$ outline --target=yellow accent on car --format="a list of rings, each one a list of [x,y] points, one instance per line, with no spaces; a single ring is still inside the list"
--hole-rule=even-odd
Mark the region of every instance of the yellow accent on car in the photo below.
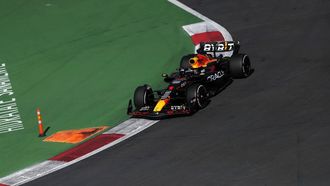
[[[156,112],[160,112],[166,104],[166,101],[164,100],[159,100],[155,107],[154,106],[154,110],[152,111]]]
[[[198,57],[194,57],[190,59],[190,61],[192,68],[199,68],[200,66],[198,63]]]

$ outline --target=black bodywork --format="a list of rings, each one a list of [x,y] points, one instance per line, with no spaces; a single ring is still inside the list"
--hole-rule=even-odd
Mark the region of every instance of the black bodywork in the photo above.
[[[136,117],[155,119],[163,118],[169,116],[189,115],[206,106],[209,102],[209,98],[215,95],[225,87],[232,82],[232,78],[239,77],[237,78],[247,77],[250,72],[250,62],[248,56],[245,54],[238,54],[239,45],[237,44],[229,49],[234,52],[231,57],[224,57],[221,55],[217,56],[213,50],[214,55],[208,53],[211,51],[204,52],[203,48],[205,43],[201,43],[201,49],[197,50],[198,54],[191,54],[183,57],[181,61],[180,68],[175,72],[169,75],[163,73],[164,81],[168,83],[167,87],[161,90],[154,91],[147,85],[141,86],[136,89],[134,97],[135,110],[130,99],[128,107],[127,114]],[[187,68],[189,65],[183,63],[186,59],[199,54],[205,55],[214,61],[201,68]],[[144,93],[144,100],[149,100],[148,102],[144,101],[144,104],[136,103],[136,92],[141,89],[148,90],[149,93]],[[224,46],[227,48],[227,43],[220,43]],[[161,109],[157,109],[159,105],[162,105]],[[223,52],[216,49],[216,52]]]
[[[216,94],[224,87],[232,81],[230,76],[229,69],[228,65],[230,60],[229,58],[219,58],[217,61],[209,65],[208,67],[200,69],[180,69],[176,72],[168,76],[164,75],[164,81],[170,84],[165,89],[154,91],[154,102],[149,105],[144,106],[146,107],[137,108],[133,111],[132,101],[129,101],[128,114],[135,117],[160,118],[168,116],[181,115],[188,115],[193,113],[197,110],[190,108],[192,107],[187,106],[187,98],[186,94],[187,92],[187,88],[195,84],[200,84],[205,86],[208,91],[208,97],[214,96]],[[168,98],[166,97],[170,96],[170,101],[164,107],[160,112],[153,112],[154,108],[156,105],[158,100]]]

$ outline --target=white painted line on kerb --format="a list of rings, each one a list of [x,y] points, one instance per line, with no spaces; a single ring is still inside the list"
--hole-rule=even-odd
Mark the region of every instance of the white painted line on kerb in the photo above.
[[[60,161],[56,161],[48,160],[41,163],[35,165],[16,172],[10,175],[0,179],[0,183],[8,185],[17,185],[21,183],[25,183],[26,180],[30,180],[35,179],[39,176],[45,175],[45,171],[46,172],[62,165],[66,163],[67,162]]]
[[[233,39],[231,35],[225,28],[214,21],[203,15],[195,10],[180,2],[176,0],[167,0],[171,3],[188,12],[197,17],[199,17],[198,18],[210,23],[211,24],[223,33],[223,36],[226,41],[233,41]]]
[[[106,134],[110,134],[114,133],[128,135],[135,134],[151,126],[159,121],[160,120],[154,120],[140,119],[132,118],[128,120],[127,120],[121,124],[116,126],[105,132],[103,133]]]

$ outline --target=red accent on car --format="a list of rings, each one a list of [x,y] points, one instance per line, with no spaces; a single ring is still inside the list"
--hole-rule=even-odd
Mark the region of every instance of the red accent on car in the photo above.
[[[212,32],[207,32],[199,33],[192,35],[191,38],[194,44],[197,45],[202,42],[210,42],[221,41],[225,41],[223,35],[218,31],[210,31]]]
[[[170,110],[166,112],[168,113],[166,114],[170,115],[173,115],[174,113],[175,112]]]

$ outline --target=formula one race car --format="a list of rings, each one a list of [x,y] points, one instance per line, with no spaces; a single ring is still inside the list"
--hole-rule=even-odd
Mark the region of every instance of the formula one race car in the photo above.
[[[230,42],[223,42],[221,43],[201,43],[197,54],[190,54],[182,57],[179,69],[170,75],[164,74],[163,73],[164,81],[169,84],[165,89],[154,91],[152,89],[149,85],[143,85],[136,88],[133,101],[135,107],[134,111],[131,99],[126,113],[134,117],[151,118],[159,119],[168,116],[188,115],[192,114],[208,105],[210,97],[214,96],[231,82],[233,78],[245,78],[249,76],[251,72],[251,63],[249,57],[245,54],[238,54],[239,45],[238,43]],[[231,51],[233,52],[231,57],[224,57],[221,55],[216,56],[216,52],[227,52]]]

